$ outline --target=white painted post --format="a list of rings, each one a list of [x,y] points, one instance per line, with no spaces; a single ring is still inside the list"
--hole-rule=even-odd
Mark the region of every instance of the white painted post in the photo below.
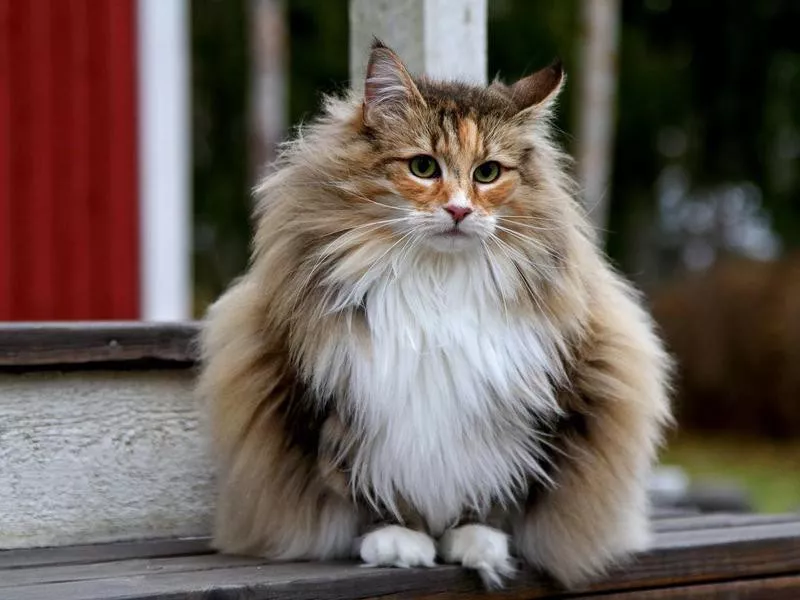
[[[598,229],[598,238],[603,239],[602,230],[606,227],[609,207],[609,188],[612,165],[613,141],[616,114],[617,60],[620,14],[620,0],[582,0],[581,15],[583,32],[580,51],[581,73],[579,85],[577,151],[578,178],[583,189],[583,200],[593,223]]]
[[[139,135],[141,319],[149,321],[165,321],[182,320],[190,316],[191,303],[190,232],[191,223],[190,174],[190,142],[188,0],[138,0]]]
[[[398,53],[412,74],[425,74],[433,77],[485,84],[487,75],[487,0],[350,0],[350,74],[353,87],[361,89],[372,39],[375,35]]]

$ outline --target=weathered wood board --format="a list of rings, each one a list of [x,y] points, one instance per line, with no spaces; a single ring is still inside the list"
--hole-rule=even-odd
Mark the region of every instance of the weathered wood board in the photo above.
[[[0,548],[43,546],[156,537],[203,535],[208,533],[213,494],[212,471],[192,394],[192,369],[118,370],[36,370],[24,373],[0,373]]]
[[[201,539],[183,540],[159,540],[78,547],[23,550],[0,552],[0,597],[9,600],[52,598],[67,600],[196,598],[201,599],[281,599],[418,598],[442,600],[485,597],[477,577],[454,566],[427,570],[367,569],[351,563],[317,563],[271,564],[258,559],[211,554]],[[575,598],[600,597],[625,598],[796,598],[800,592],[800,515],[718,515],[707,517],[657,519],[655,547],[595,584],[566,596]],[[499,597],[508,599],[565,597],[563,592],[534,572],[525,568]]]

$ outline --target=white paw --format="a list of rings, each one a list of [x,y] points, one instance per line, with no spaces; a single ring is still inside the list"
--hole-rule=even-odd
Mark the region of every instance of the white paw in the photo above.
[[[434,541],[426,534],[403,527],[391,525],[374,531],[366,535],[361,542],[360,556],[367,566],[390,566],[406,568],[415,567],[435,567],[436,550]]]
[[[464,567],[477,570],[485,585],[491,589],[502,587],[503,583],[503,578],[513,576],[515,569],[509,549],[509,535],[488,526],[473,524],[449,530],[440,538],[440,554],[447,563],[459,563]]]

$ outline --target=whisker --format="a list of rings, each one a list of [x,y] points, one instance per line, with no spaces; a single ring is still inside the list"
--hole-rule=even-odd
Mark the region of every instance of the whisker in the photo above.
[[[298,187],[319,188],[334,190],[387,209],[411,213],[416,212],[413,208],[389,205],[378,201],[354,190],[344,189],[338,185],[324,181],[298,182],[296,181],[291,184]]]
[[[408,216],[392,218],[367,223],[353,227],[344,228],[332,231],[331,234],[346,232],[350,233],[366,227],[375,227],[383,225],[408,221],[413,220],[413,218]]]
[[[346,233],[324,247],[319,251],[317,260],[310,270],[303,283],[303,287],[308,286],[321,265],[328,259],[335,255],[341,249],[356,241],[371,230],[393,222],[402,222],[410,220],[410,217],[400,217],[392,219],[385,219],[380,221],[367,223],[351,228],[338,230],[336,233],[346,230]]]
[[[399,275],[399,267],[406,259],[417,241],[423,237],[421,234],[417,234],[409,238],[408,242],[401,248],[397,258],[393,263],[393,269],[395,280]]]
[[[390,246],[376,259],[372,263],[351,288],[351,293],[348,298],[352,296],[352,292],[357,292],[361,286],[362,283],[371,272],[380,265],[381,260],[394,248],[408,237],[416,233],[412,230],[402,236]],[[334,312],[338,310],[342,307],[341,301],[339,304],[333,307],[330,312]]]
[[[538,250],[543,252],[549,256],[563,261],[563,255],[543,244],[538,240],[506,227],[500,225],[496,225],[497,229],[498,229],[516,237],[528,243]],[[560,267],[554,265],[550,265],[549,268],[560,269]]]
[[[527,214],[523,215],[515,214],[506,214],[504,215],[498,215],[497,218],[500,219],[511,219],[534,220],[544,223],[555,223],[560,225],[559,229],[560,228],[564,228],[564,223],[560,220],[547,217],[543,216],[529,215]]]
[[[514,218],[506,217],[497,217],[498,220],[515,224],[515,225],[536,231],[560,231],[566,228],[564,227],[539,227],[525,223],[521,223]]]
[[[485,258],[495,288],[503,303],[505,322],[506,320],[506,326],[509,326],[509,316],[506,296],[497,278],[494,265],[491,259],[491,252],[486,241],[481,238],[481,243],[486,253]]]
[[[521,263],[528,265],[537,272],[540,277],[547,278],[547,273],[543,273],[540,269],[555,271],[559,271],[561,267],[542,265],[540,265],[532,261],[530,257],[520,251],[509,244],[505,242],[494,234],[491,234],[491,238],[496,242],[500,249],[505,251],[505,253],[509,260],[517,266]],[[508,251],[516,255],[516,259],[511,258]]]

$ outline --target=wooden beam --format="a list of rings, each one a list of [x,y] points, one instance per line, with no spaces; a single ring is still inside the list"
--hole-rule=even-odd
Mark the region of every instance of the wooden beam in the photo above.
[[[487,0],[394,0],[390,2],[370,0],[350,0],[350,74],[353,87],[361,89],[372,39],[376,36],[396,51],[412,73],[447,79],[458,79],[481,84],[486,84],[487,60]]]
[[[66,370],[80,369],[90,365],[113,363],[120,369],[162,366],[178,368],[192,366],[196,357],[195,339],[198,332],[198,325],[193,322],[178,323],[104,322],[56,323],[45,322],[41,323],[0,324],[0,370],[24,371],[39,367],[60,368]]]
[[[262,560],[202,553],[183,555],[175,542],[152,541],[151,554],[113,556],[113,551],[96,563],[41,561],[48,551],[30,550],[38,559],[20,564],[18,552],[16,566],[4,566],[0,552],[0,597],[24,599],[51,597],[66,600],[112,599],[215,598],[233,600],[237,598],[299,600],[305,599],[338,600],[376,597],[451,600],[486,596],[476,575],[451,565],[434,569],[366,569],[354,563],[316,563],[270,564]],[[685,532],[657,534],[653,549],[588,587],[571,593],[570,598],[604,597],[634,598],[714,598],[741,592],[741,597],[795,598],[800,586],[800,519],[797,515],[786,523],[742,525],[706,530],[701,526]],[[501,597],[510,599],[563,597],[563,593],[533,570],[524,567]],[[137,547],[147,553],[146,542]],[[102,546],[97,548],[97,555],[102,556]]]
[[[66,372],[44,371],[0,375],[0,549],[125,540],[167,536],[200,536],[209,534],[214,494],[211,462],[194,396],[192,370],[184,368],[130,371],[91,370]]]

